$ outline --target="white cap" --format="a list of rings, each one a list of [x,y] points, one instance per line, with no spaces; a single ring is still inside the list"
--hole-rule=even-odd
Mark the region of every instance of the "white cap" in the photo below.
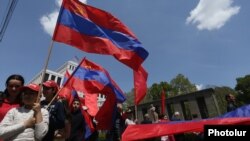
[[[173,114],[175,115],[179,115],[181,114],[177,111]]]

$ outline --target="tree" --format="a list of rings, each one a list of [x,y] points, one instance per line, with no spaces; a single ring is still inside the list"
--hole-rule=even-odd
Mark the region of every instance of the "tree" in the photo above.
[[[247,104],[249,104],[250,102],[250,75],[245,75],[247,76],[243,77],[236,78],[237,83],[235,89],[238,93],[238,96],[236,98],[240,105]]]
[[[129,92],[125,93],[126,95],[126,104],[129,106],[134,106],[135,105],[134,100],[135,97],[134,92],[134,88]],[[152,99],[150,95],[148,93],[147,91],[147,93],[143,99],[140,103],[141,104],[146,103],[152,101]]]
[[[149,94],[152,100],[159,100],[161,98],[161,94],[162,90],[166,91],[164,92],[167,93],[172,90],[172,89],[171,85],[166,82],[160,82],[160,84],[154,83],[149,89]]]
[[[129,106],[133,106],[134,104],[134,89],[133,89],[129,92],[125,93],[126,97],[126,104]]]
[[[173,88],[173,92],[174,90],[175,94],[184,94],[192,92],[197,91],[197,89],[195,85],[190,82],[188,78],[187,78],[183,75],[182,74],[178,74],[175,78],[170,81],[170,84]]]

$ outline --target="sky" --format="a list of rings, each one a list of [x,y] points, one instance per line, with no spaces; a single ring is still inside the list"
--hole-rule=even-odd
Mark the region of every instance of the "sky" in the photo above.
[[[81,0],[89,5],[102,9],[110,13],[122,21],[135,34],[149,54],[148,58],[144,61],[143,65],[149,75],[147,83],[149,88],[154,83],[158,83],[162,81],[169,82],[179,74],[183,74],[187,78],[200,89],[208,85],[235,87],[236,83],[236,78],[250,74],[250,54],[249,40],[250,34],[250,0],[244,0],[156,0],[125,0],[121,1],[115,0]],[[9,24],[0,45],[0,90],[5,90],[5,82],[8,76],[14,73],[20,74],[24,76],[27,83],[44,68],[48,54],[48,50],[52,41],[51,39],[60,6],[60,0],[19,0],[12,16]],[[55,70],[69,60],[74,60],[75,55],[79,58],[86,57],[90,60],[104,67],[110,74],[124,92],[129,92],[133,87],[133,74],[131,69],[119,62],[111,56],[86,53],[75,48],[61,43],[54,42],[52,52],[48,64],[48,69]],[[2,9],[7,5],[5,1],[0,1],[0,19],[3,19]]]

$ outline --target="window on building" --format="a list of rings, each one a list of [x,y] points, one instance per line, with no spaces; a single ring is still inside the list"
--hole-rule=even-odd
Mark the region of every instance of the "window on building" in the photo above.
[[[74,70],[74,66],[70,65],[69,68],[70,70]]]
[[[189,102],[186,100],[182,101],[181,102],[181,106],[183,113],[184,119],[187,120],[192,120],[191,112]]]
[[[51,80],[55,80],[56,76],[55,75],[51,75]]]
[[[197,101],[197,102],[199,109],[202,119],[208,118],[209,116],[207,107],[204,97],[200,97],[196,99]]]
[[[57,80],[57,84],[60,86],[62,78],[60,77],[58,77]]]
[[[174,109],[174,105],[171,103],[166,102],[169,103],[165,106],[167,106],[167,112],[169,116],[169,119],[171,119],[174,112],[175,112]]]
[[[44,81],[43,82],[47,81],[49,78],[49,74],[47,73],[45,73]]]

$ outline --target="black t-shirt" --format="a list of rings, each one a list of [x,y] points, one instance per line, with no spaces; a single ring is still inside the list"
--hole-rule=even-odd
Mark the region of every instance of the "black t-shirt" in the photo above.
[[[45,101],[41,101],[41,103],[42,107],[46,108],[49,112],[49,129],[46,135],[43,139],[43,141],[53,141],[54,135],[55,130],[64,128],[65,126],[66,115],[65,112],[63,104],[61,101],[56,101],[52,102],[52,104],[48,107],[46,106],[50,103],[48,102],[44,100]]]

